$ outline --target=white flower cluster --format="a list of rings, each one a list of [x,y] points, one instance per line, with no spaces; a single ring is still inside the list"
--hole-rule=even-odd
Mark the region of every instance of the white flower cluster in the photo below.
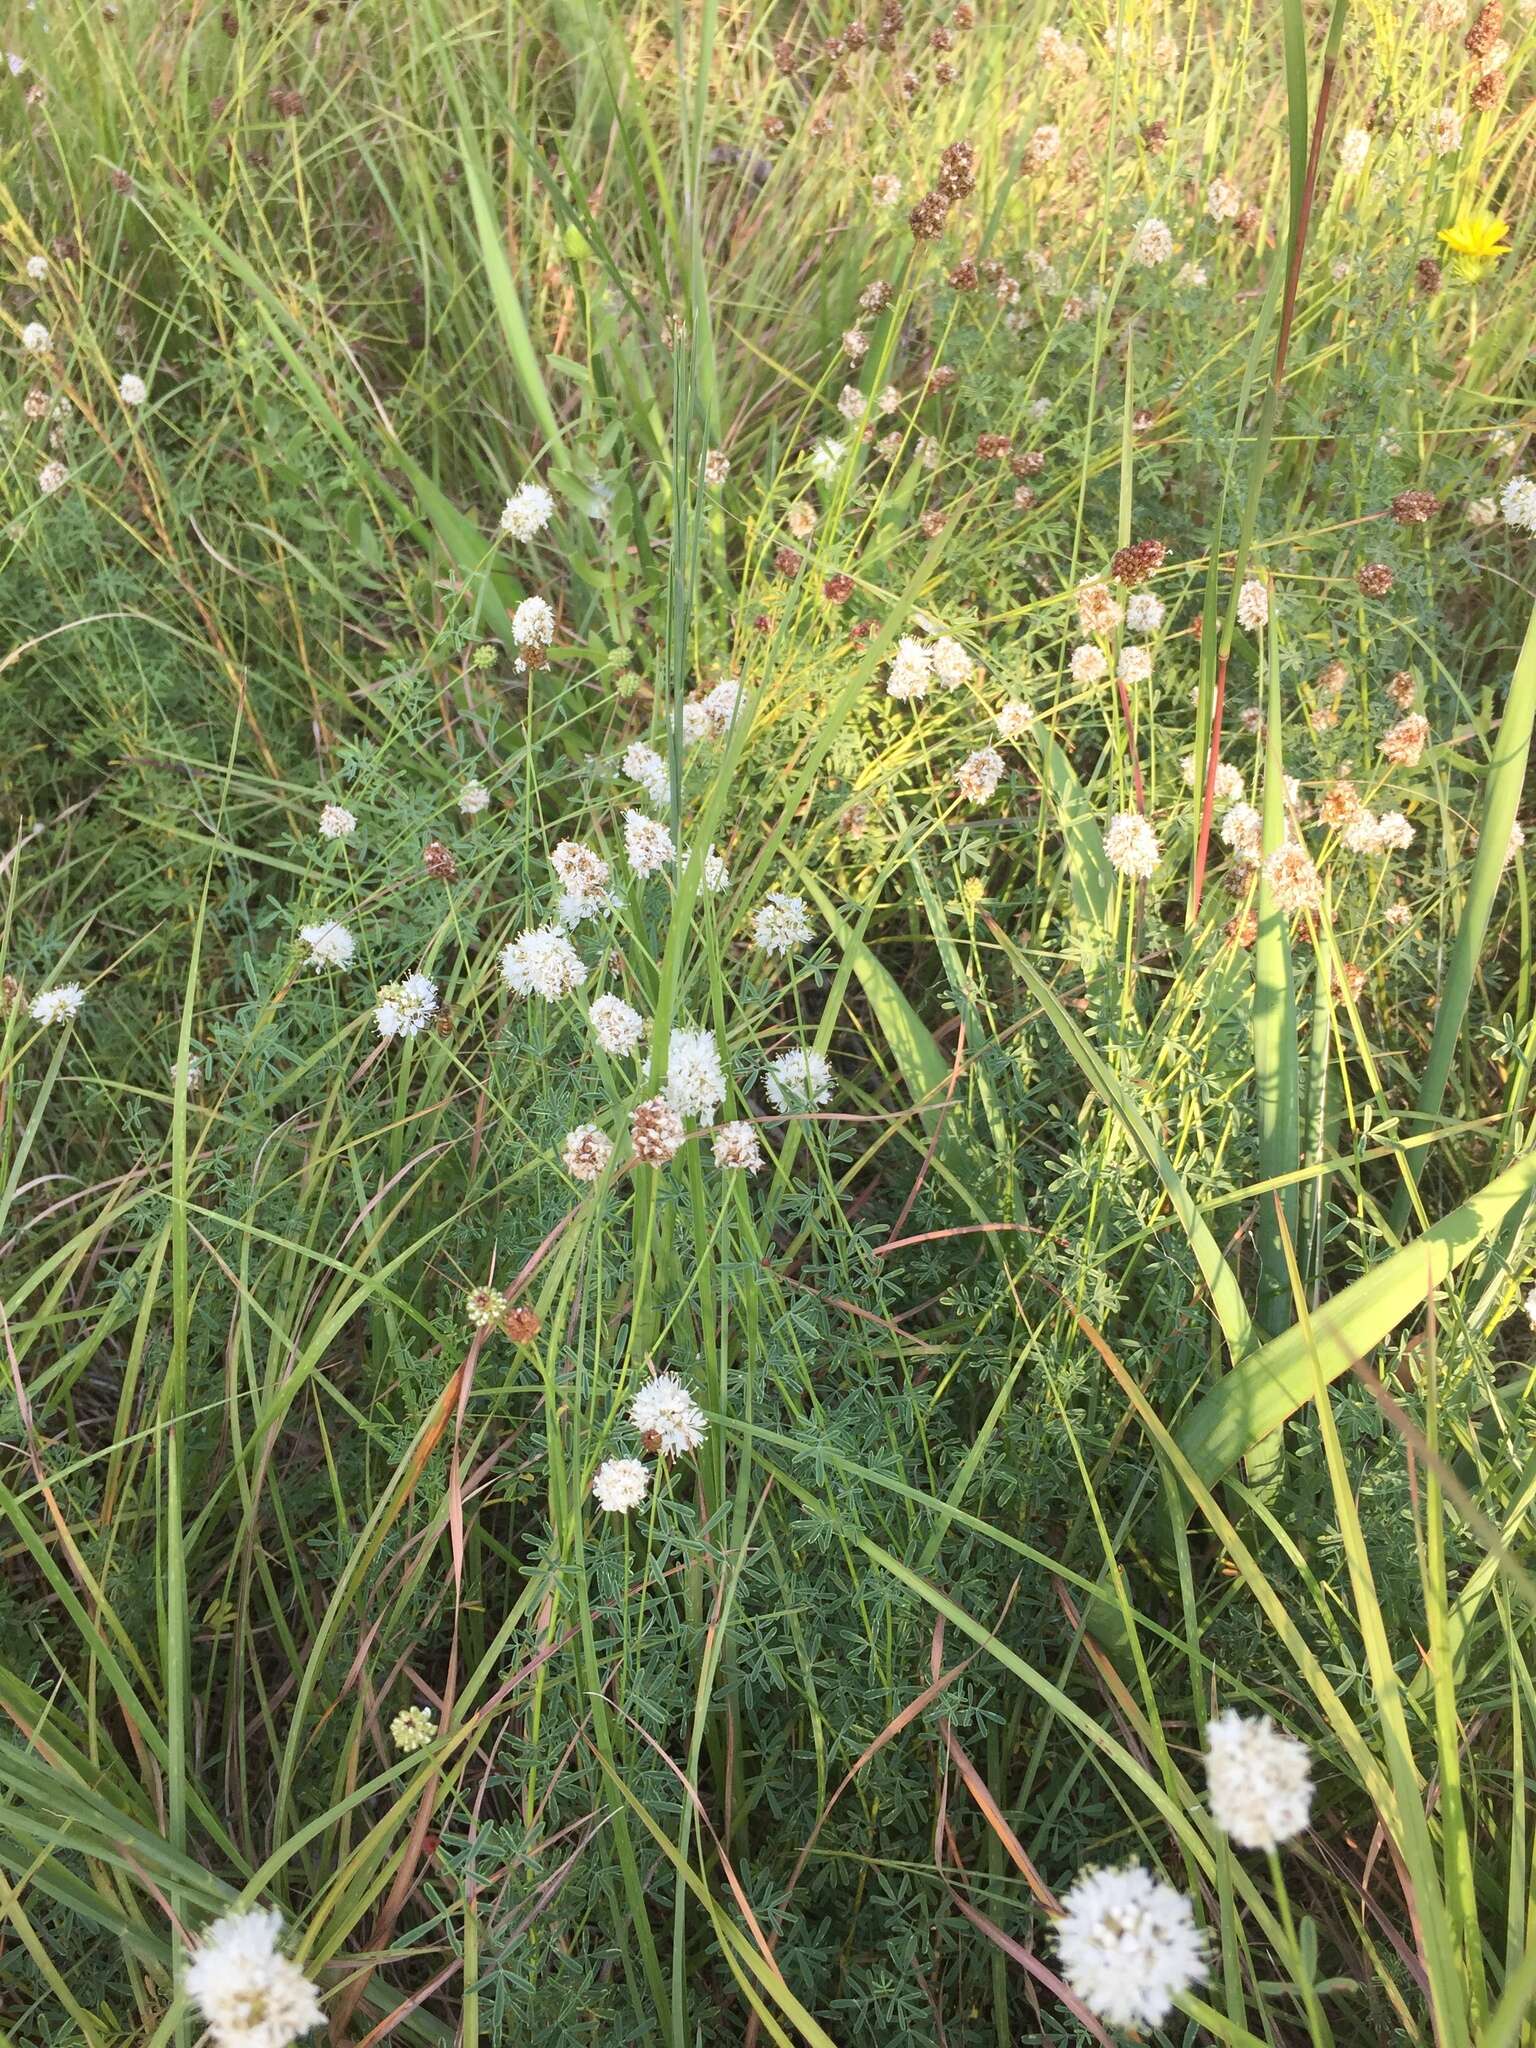
[[[642,1439],[645,1449],[671,1462],[699,1448],[707,1435],[708,1421],[679,1376],[670,1372],[654,1373],[634,1397],[630,1410],[630,1425]],[[597,1467],[592,1482],[593,1497],[605,1512],[626,1515],[642,1504],[650,1491],[651,1472],[640,1458],[607,1459]]]
[[[188,1960],[183,1981],[187,1995],[200,2012],[216,2048],[284,2048],[325,2022],[315,1985],[277,1948],[283,1922],[276,1909],[248,1909],[223,1916],[205,1929]]]
[[[386,1041],[399,1037],[414,1037],[424,1031],[438,1012],[439,1000],[437,985],[423,973],[414,973],[399,983],[387,984],[378,990],[374,1013],[379,1037]]]

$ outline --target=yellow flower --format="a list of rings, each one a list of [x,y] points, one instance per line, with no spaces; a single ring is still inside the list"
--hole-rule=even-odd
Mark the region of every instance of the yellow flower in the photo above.
[[[1452,268],[1458,276],[1469,282],[1477,282],[1489,273],[1507,251],[1505,244],[1510,232],[1509,225],[1493,213],[1483,210],[1465,211],[1448,227],[1439,231],[1438,238],[1451,252]]]

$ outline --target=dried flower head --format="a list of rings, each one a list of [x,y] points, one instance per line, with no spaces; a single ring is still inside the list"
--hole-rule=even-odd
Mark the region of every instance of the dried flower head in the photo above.
[[[957,786],[962,797],[972,803],[987,802],[993,797],[1007,767],[1000,752],[989,746],[973,752],[962,762],[956,776]]]
[[[592,1183],[599,1179],[611,1160],[614,1149],[611,1139],[596,1125],[580,1124],[566,1134],[561,1147],[561,1159],[566,1172],[581,1183]]]
[[[1162,566],[1167,556],[1167,545],[1158,539],[1147,538],[1132,543],[1116,552],[1111,561],[1111,575],[1114,581],[1129,590],[1144,582]]]
[[[750,1175],[762,1169],[764,1160],[755,1127],[749,1122],[737,1121],[724,1124],[714,1134],[712,1151],[715,1165],[723,1171],[740,1171]]]
[[[1268,622],[1270,607],[1269,592],[1266,583],[1256,578],[1250,578],[1243,583],[1239,592],[1237,611],[1238,622],[1249,632],[1255,632]]]
[[[1420,490],[1406,490],[1396,495],[1391,502],[1389,510],[1394,521],[1401,525],[1423,524],[1432,519],[1439,509],[1439,501],[1431,492]]]
[[[1140,223],[1133,234],[1129,251],[1131,260],[1143,267],[1154,268],[1166,263],[1174,253],[1173,237],[1165,222],[1157,216],[1149,216]]]
[[[637,1106],[631,1115],[630,1126],[632,1143],[637,1156],[648,1164],[659,1167],[668,1164],[685,1140],[686,1132],[681,1115],[659,1094]]]
[[[1427,717],[1420,713],[1411,713],[1386,730],[1379,743],[1379,750],[1392,765],[1412,767],[1418,764],[1430,738],[1430,726]]]
[[[423,851],[423,865],[428,878],[449,882],[456,880],[458,873],[456,860],[448,848],[440,841],[435,839],[428,842]]]
[[[730,461],[724,451],[719,449],[709,449],[704,457],[703,474],[704,481],[710,488],[719,488],[724,485],[730,475]]]
[[[1384,597],[1393,587],[1394,579],[1393,573],[1388,565],[1377,562],[1361,564],[1356,576],[1357,586],[1363,595],[1374,598]]]
[[[1077,613],[1081,628],[1086,634],[1109,637],[1119,628],[1123,617],[1123,608],[1104,582],[1095,579],[1081,585],[1076,594]]]
[[[1271,853],[1263,863],[1263,876],[1281,915],[1292,916],[1317,909],[1322,897],[1321,881],[1315,866],[1303,847],[1287,843]]]

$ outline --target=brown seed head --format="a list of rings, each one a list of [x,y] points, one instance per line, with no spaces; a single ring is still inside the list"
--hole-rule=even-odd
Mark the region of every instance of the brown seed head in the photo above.
[[[797,576],[803,566],[803,556],[794,548],[785,545],[778,548],[774,557],[774,568],[780,575],[790,578]]]
[[[1123,587],[1131,590],[1144,582],[1162,566],[1167,556],[1167,545],[1157,539],[1147,538],[1130,544],[1118,550],[1112,558],[1110,576]]]
[[[1503,8],[1500,0],[1485,0],[1463,39],[1465,50],[1476,59],[1486,56],[1498,40],[1503,26]]]
[[[846,602],[852,595],[855,587],[852,577],[843,572],[836,572],[824,580],[823,595],[828,601],[839,604]]]
[[[969,292],[977,289],[979,282],[978,267],[972,259],[965,259],[949,273],[948,282],[951,287],[958,292]]]
[[[1377,562],[1369,562],[1361,565],[1357,572],[1357,586],[1364,596],[1376,598],[1383,597],[1392,589],[1394,580],[1393,573],[1388,565]]]
[[[1505,85],[1505,73],[1501,70],[1494,70],[1481,75],[1473,86],[1469,97],[1471,106],[1478,111],[1494,111],[1503,101]]]
[[[949,144],[941,155],[939,173],[936,181],[937,189],[950,200],[960,200],[974,192],[976,185],[976,146],[967,138]]]
[[[914,239],[920,241],[935,240],[942,235],[947,220],[950,202],[942,191],[933,191],[921,198],[909,211],[908,224]]]
[[[423,855],[423,864],[428,877],[450,883],[457,879],[458,871],[454,856],[442,842],[434,839],[426,845]]]
[[[1408,490],[1398,494],[1392,501],[1389,510],[1394,521],[1401,525],[1423,524],[1433,518],[1439,509],[1439,501],[1431,492],[1420,490]]]
[[[984,432],[977,435],[976,452],[981,459],[988,461],[1000,461],[1007,457],[1011,450],[1011,438],[1003,434]]]
[[[1426,256],[1418,260],[1415,271],[1415,280],[1417,288],[1422,295],[1431,296],[1439,292],[1443,283],[1443,273],[1440,265],[1434,258]]]

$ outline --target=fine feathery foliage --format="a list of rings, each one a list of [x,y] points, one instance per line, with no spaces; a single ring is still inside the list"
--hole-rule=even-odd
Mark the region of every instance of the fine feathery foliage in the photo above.
[[[1536,0],[1214,0],[582,5],[168,9],[33,5],[4,32],[0,935],[0,2048],[813,2044],[813,2048],[1216,2041],[1237,2048],[1534,2048],[1536,1142],[1528,811],[1536,681],[1536,385],[1531,348]]]

